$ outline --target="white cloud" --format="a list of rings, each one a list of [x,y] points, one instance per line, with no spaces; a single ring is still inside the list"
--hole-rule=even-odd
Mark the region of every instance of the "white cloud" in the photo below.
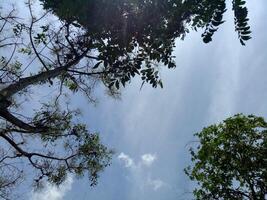
[[[68,177],[65,182],[61,185],[60,186],[56,186],[51,184],[46,184],[44,188],[42,190],[33,192],[31,194],[30,200],[63,200],[64,197],[67,192],[71,190],[72,186],[73,180],[72,176],[68,176]]]
[[[138,185],[140,190],[143,190],[145,186],[146,187],[151,188],[155,191],[156,191],[163,187],[167,185],[165,182],[158,178],[154,179],[152,179],[150,175],[151,173],[151,167],[157,158],[156,154],[147,153],[142,155],[141,154],[141,159],[136,162],[128,155],[122,152],[118,155],[118,159],[122,162],[124,167],[128,169],[132,177],[131,180],[137,185]]]
[[[122,161],[123,161],[125,167],[127,168],[135,166],[134,162],[132,158],[129,158],[131,157],[127,155],[122,152],[122,153],[119,154],[118,159]]]
[[[121,162],[122,161],[124,165],[124,167],[129,168],[137,168],[141,169],[144,166],[150,167],[154,162],[157,158],[158,157],[154,154],[151,154],[149,153],[141,155],[141,160],[140,160],[136,163],[133,158],[132,158],[128,155],[122,152],[118,155],[117,159],[118,158]]]
[[[148,178],[147,181],[147,185],[152,187],[154,191],[156,191],[161,188],[167,185],[166,184],[166,183],[159,179],[154,179],[154,180],[150,178]]]
[[[153,162],[157,159],[156,155],[149,154],[145,154],[141,156],[142,162],[143,164],[147,166],[151,166]]]

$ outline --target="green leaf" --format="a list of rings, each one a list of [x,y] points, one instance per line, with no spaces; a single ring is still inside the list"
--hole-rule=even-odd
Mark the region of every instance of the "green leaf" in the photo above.
[[[95,69],[99,67],[99,66],[102,62],[101,60],[100,62],[96,63],[94,67],[92,68]]]
[[[120,86],[118,79],[115,83],[116,88],[119,89],[119,84]]]
[[[160,87],[163,88],[163,84],[161,80],[159,82]]]

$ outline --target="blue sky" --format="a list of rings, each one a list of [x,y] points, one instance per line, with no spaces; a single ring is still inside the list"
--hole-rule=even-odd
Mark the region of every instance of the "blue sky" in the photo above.
[[[237,113],[253,114],[267,117],[267,59],[267,32],[266,23],[267,15],[266,11],[267,7],[266,0],[247,1],[252,32],[252,38],[245,47],[241,46],[234,31],[233,12],[229,9],[226,15],[226,22],[214,36],[212,42],[207,45],[203,43],[200,36],[201,32],[188,34],[184,41],[177,41],[177,46],[173,53],[176,57],[177,68],[169,70],[161,68],[161,74],[163,78],[164,89],[154,89],[146,84],[140,92],[141,81],[137,79],[132,81],[131,85],[122,91],[121,100],[115,100],[104,94],[103,89],[99,88],[96,92],[99,102],[96,106],[89,105],[86,99],[80,96],[74,97],[73,106],[82,108],[83,114],[82,120],[87,123],[91,130],[99,132],[105,144],[115,149],[116,153],[113,158],[112,165],[100,176],[99,183],[96,187],[90,188],[86,178],[78,180],[74,177],[70,177],[62,187],[58,188],[47,186],[43,192],[31,193],[29,199],[34,200],[41,199],[60,200],[84,200],[88,199],[101,200],[145,200],[149,199],[158,200],[166,199],[171,200],[183,200],[190,199],[193,185],[188,178],[184,175],[183,170],[190,162],[188,148],[196,143],[193,134],[199,131],[204,127],[222,120]]]
[[[107,168],[100,178],[98,186],[92,189],[88,187],[86,180],[74,180],[71,188],[62,199],[67,200],[78,199],[113,200],[141,200],[152,199],[157,200],[166,199],[170,200],[189,199],[193,185],[183,173],[183,168],[190,164],[188,150],[189,146],[194,144],[193,134],[199,131],[204,127],[222,120],[237,113],[254,114],[267,117],[267,75],[267,42],[266,15],[267,3],[263,0],[258,0],[257,3],[251,1],[247,2],[251,27],[253,32],[252,38],[245,47],[241,46],[234,31],[233,16],[230,8],[226,15],[226,22],[215,35],[212,42],[207,45],[203,43],[200,37],[200,33],[190,33],[184,41],[177,41],[177,46],[174,52],[176,58],[177,68],[173,70],[161,70],[164,83],[164,89],[153,89],[147,85],[140,91],[140,80],[134,80],[122,93],[121,100],[115,100],[103,95],[103,90],[97,91],[99,102],[96,107],[88,105],[85,99],[76,97],[75,104],[79,107],[83,107],[84,118],[91,129],[100,132],[104,142],[116,150],[111,167]],[[144,156],[150,157],[150,164],[146,166]]]

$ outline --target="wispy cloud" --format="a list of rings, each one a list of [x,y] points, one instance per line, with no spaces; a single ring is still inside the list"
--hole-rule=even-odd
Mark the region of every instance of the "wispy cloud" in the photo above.
[[[124,164],[124,166],[127,168],[136,166],[135,165],[135,164],[132,158],[131,158],[127,155],[122,152],[122,153],[119,154],[118,159],[122,161]]]
[[[60,186],[56,186],[51,184],[46,184],[43,189],[31,193],[30,200],[63,200],[63,199],[67,192],[71,190],[73,181],[73,177],[69,175],[65,182],[61,185]]]
[[[156,155],[149,154],[145,154],[141,156],[142,162],[143,164],[147,166],[151,166],[153,162],[157,159]]]
[[[142,189],[146,187],[152,188],[155,192],[167,184],[159,178],[153,179],[151,177],[151,171],[149,170],[157,159],[157,158],[156,154],[147,153],[140,156],[142,157],[136,162],[128,155],[122,152],[117,157],[121,162],[125,168],[129,169],[132,176],[133,176],[132,180],[135,181],[136,184],[140,186],[139,188]]]
[[[149,177],[146,182],[148,186],[151,186],[152,187],[154,191],[156,191],[164,186],[166,186],[166,183],[159,179],[152,179]]]
[[[137,162],[135,162],[133,158],[132,158],[128,155],[122,152],[118,155],[118,159],[123,163],[126,168],[142,168],[144,166],[149,167],[156,161],[157,157],[155,154],[151,154],[149,153],[141,155],[141,159]]]

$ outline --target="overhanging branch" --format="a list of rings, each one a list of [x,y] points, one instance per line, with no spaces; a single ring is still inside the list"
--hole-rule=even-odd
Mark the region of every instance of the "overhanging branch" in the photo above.
[[[31,85],[33,85],[43,81],[45,81],[51,78],[51,79],[56,77],[65,72],[71,67],[79,63],[80,60],[86,55],[89,50],[88,48],[87,50],[73,60],[68,63],[64,66],[56,68],[55,69],[39,73],[39,74],[31,76],[26,77],[21,79],[17,82],[15,83],[10,85],[1,91],[0,92],[1,95],[6,98],[9,98],[20,91]]]
[[[2,117],[12,124],[15,125],[20,128],[31,132],[34,133],[40,132],[44,132],[46,130],[45,128],[41,128],[32,126],[27,123],[24,122],[10,113],[9,111],[5,109],[6,110],[1,110],[0,112],[0,116]]]

